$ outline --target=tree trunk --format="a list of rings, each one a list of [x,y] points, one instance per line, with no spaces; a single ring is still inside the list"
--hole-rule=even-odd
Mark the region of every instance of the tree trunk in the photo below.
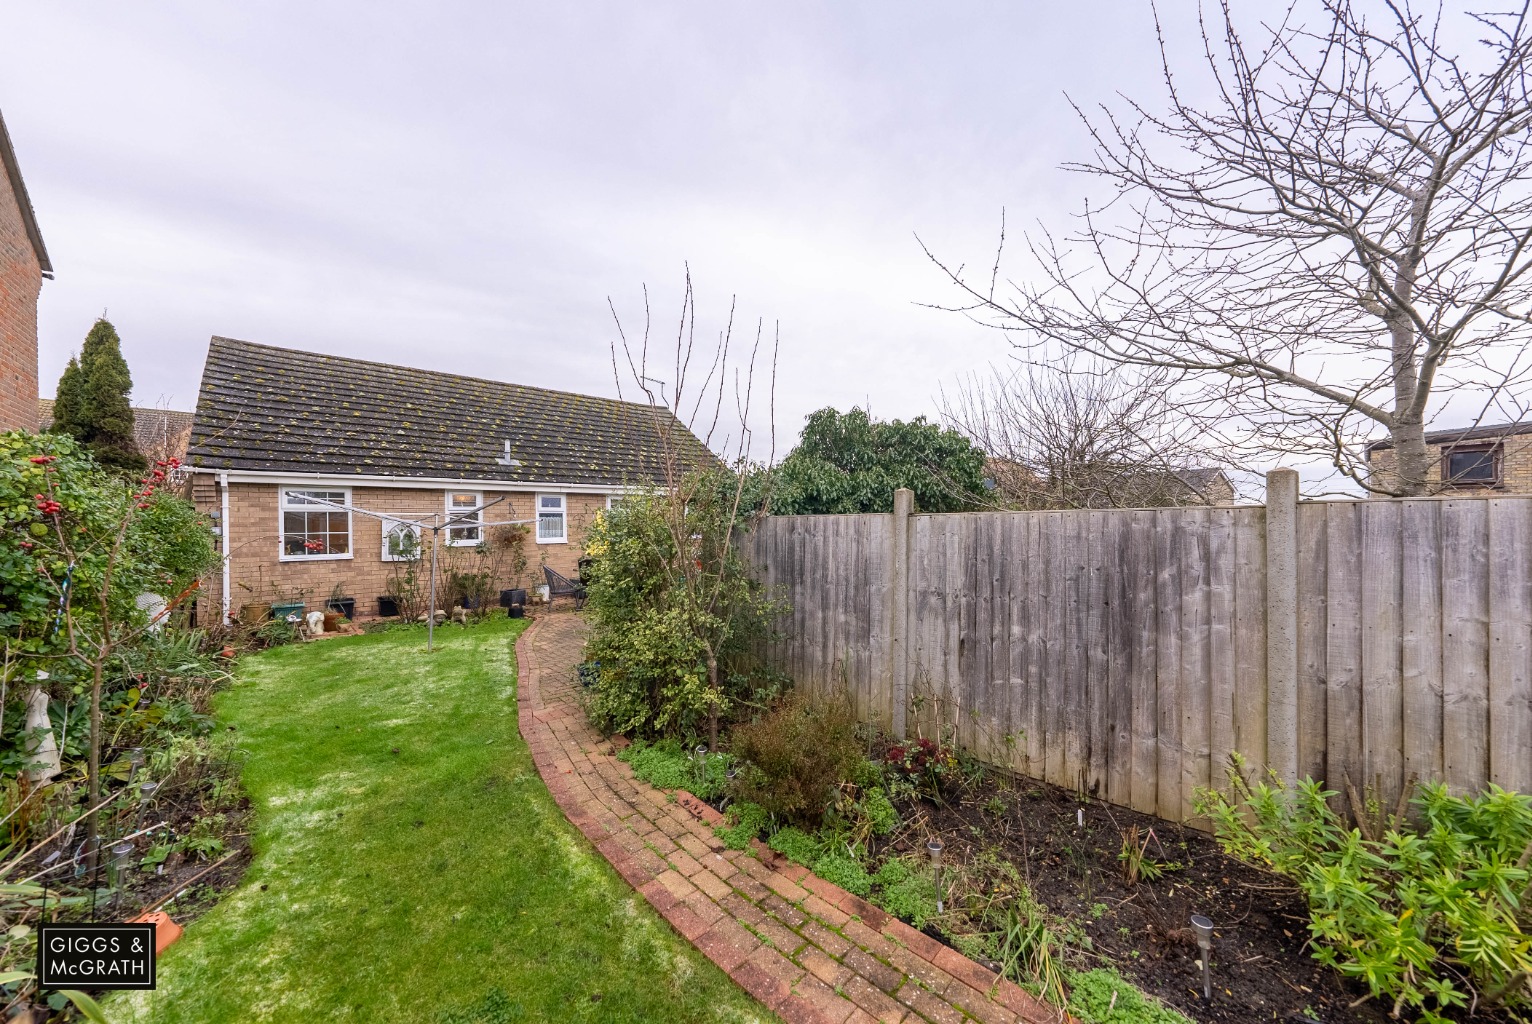
[[[1391,432],[1394,445],[1396,481],[1394,486],[1401,496],[1423,496],[1429,493],[1427,474],[1429,467],[1429,454],[1424,438],[1424,425],[1418,422],[1403,424],[1397,424]]]

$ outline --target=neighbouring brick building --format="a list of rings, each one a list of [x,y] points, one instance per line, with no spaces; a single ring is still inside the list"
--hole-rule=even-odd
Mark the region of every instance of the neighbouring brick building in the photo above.
[[[37,429],[38,378],[37,305],[43,277],[52,278],[52,269],[4,122],[0,116],[0,240],[0,430]]]
[[[1506,493],[1532,493],[1532,420],[1462,429],[1433,431],[1425,434],[1429,457],[1427,479],[1433,490],[1440,493],[1469,493],[1491,491]],[[1366,452],[1369,476],[1385,487],[1396,466],[1392,442],[1384,440],[1370,444]]]
[[[194,501],[218,521],[226,557],[223,579],[211,581],[200,609],[221,606],[224,615],[237,615],[242,605],[297,598],[319,608],[335,587],[356,600],[357,614],[372,614],[401,569],[401,547],[429,550],[430,532],[420,525],[455,523],[440,533],[441,561],[459,564],[497,536],[496,523],[525,523],[527,568],[521,579],[500,578],[495,585],[533,587],[543,581],[542,565],[572,578],[590,519],[622,493],[652,489],[663,481],[660,430],[672,431],[690,463],[715,459],[667,410],[632,403],[214,337],[210,343],[187,457]]]

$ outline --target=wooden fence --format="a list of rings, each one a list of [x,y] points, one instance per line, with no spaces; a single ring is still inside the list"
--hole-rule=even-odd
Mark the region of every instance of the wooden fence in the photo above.
[[[1297,502],[1295,479],[1277,474],[1266,506],[1015,513],[912,515],[905,494],[893,515],[772,517],[743,541],[764,579],[792,603],[770,655],[780,668],[814,690],[847,689],[864,717],[898,734],[953,730],[961,747],[992,763],[1164,817],[1191,821],[1193,790],[1220,779],[1231,752],[1291,780],[1305,775],[1372,791],[1390,807],[1408,778],[1444,780],[1457,791],[1476,791],[1489,783],[1532,792],[1532,496]]]

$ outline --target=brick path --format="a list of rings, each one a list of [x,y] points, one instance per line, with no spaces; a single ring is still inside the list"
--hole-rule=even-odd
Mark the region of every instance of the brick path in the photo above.
[[[540,773],[567,817],[670,924],[749,992],[788,1022],[959,1022],[1057,1024],[1060,1015],[1016,986],[868,903],[777,857],[761,843],[752,852],[728,851],[712,832],[721,815],[687,793],[666,794],[636,779],[610,743],[589,725],[579,703],[574,666],[581,661],[586,624],[575,613],[540,616],[517,641],[520,728]]]

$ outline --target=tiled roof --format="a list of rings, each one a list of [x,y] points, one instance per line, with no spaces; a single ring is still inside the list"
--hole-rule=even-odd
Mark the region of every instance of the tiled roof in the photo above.
[[[717,461],[667,410],[614,400],[214,337],[210,343],[188,455],[190,466],[205,469],[599,485],[654,483],[662,481],[660,429],[674,430],[693,463]],[[510,458],[521,465],[502,465],[508,440]]]
[[[1532,432],[1532,419],[1512,423],[1485,425],[1469,428],[1461,428],[1429,431],[1424,434],[1424,440],[1427,445],[1439,445],[1513,436]],[[1366,451],[1370,453],[1375,451],[1390,450],[1395,446],[1391,439],[1382,439],[1368,444]]]
[[[136,445],[146,457],[157,459],[173,456],[184,459],[195,415],[190,412],[156,408],[134,407],[134,432]],[[52,424],[54,399],[39,399],[39,428],[46,431]]]

